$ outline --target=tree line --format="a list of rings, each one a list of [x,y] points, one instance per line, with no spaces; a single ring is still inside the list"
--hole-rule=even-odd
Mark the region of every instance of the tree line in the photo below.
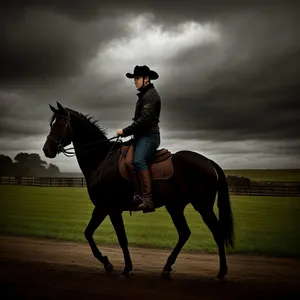
[[[35,153],[29,153],[19,152],[13,159],[6,155],[0,153],[0,176],[4,176],[29,177],[33,176],[36,177],[42,177],[46,176],[51,177],[59,176],[61,173],[59,167],[54,164],[50,163],[49,166],[46,161],[42,160],[39,154]]]
[[[48,162],[42,160],[39,154],[35,153],[28,153],[20,152],[13,159],[6,155],[0,154],[0,176],[30,177],[59,177],[61,174],[59,167],[51,163],[48,166]],[[227,175],[227,181],[229,185],[240,186],[250,186],[252,182],[249,178]]]

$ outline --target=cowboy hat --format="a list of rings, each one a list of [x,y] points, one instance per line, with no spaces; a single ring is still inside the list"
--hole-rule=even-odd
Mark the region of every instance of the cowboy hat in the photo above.
[[[141,76],[143,77],[148,76],[150,80],[154,80],[159,78],[159,76],[156,71],[150,70],[150,68],[149,67],[145,65],[141,66],[136,65],[134,69],[133,74],[131,73],[126,73],[126,77],[129,78],[133,78],[137,76]]]

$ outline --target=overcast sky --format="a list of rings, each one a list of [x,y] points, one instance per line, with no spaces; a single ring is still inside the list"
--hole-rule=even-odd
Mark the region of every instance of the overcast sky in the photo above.
[[[68,107],[93,116],[98,119],[101,127],[108,128],[108,137],[115,135],[115,130],[130,125],[134,112],[137,92],[131,80],[126,78],[125,73],[133,71],[134,66],[146,64],[159,73],[160,78],[153,82],[162,98],[161,127],[161,147],[169,148],[173,152],[185,149],[194,150],[215,160],[225,169],[242,168],[300,168],[300,129],[300,85],[300,55],[299,6],[296,1],[264,1],[264,5],[255,0],[235,1],[208,0],[204,1],[131,1],[106,1],[86,0],[77,5],[75,1],[26,1],[27,4],[1,4],[0,15],[0,153],[13,157],[20,152],[38,152],[45,161],[57,164],[62,171],[79,171],[76,159],[60,155],[53,160],[46,159],[41,150],[49,130],[49,121],[51,114],[48,104],[56,105],[56,100]]]

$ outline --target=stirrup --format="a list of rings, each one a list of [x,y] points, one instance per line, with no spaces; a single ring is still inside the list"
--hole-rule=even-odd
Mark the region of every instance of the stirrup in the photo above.
[[[140,195],[136,194],[133,196],[132,203],[133,207],[134,207],[138,208],[140,204],[141,205],[143,203],[143,199]]]
[[[150,202],[144,201],[138,206],[139,211],[140,210],[143,210],[143,213],[154,212],[155,210],[155,205],[153,203],[147,204]]]

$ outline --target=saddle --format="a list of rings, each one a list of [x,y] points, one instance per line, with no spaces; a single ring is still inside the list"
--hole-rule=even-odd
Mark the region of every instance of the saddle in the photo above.
[[[172,153],[168,150],[164,148],[160,149],[157,149],[155,154],[148,164],[152,180],[163,180],[170,179],[174,173],[174,169],[172,161]],[[130,146],[121,146],[120,153],[118,165],[119,171],[122,177],[130,182],[132,180],[132,176],[127,168],[125,163],[126,157],[129,147]]]

